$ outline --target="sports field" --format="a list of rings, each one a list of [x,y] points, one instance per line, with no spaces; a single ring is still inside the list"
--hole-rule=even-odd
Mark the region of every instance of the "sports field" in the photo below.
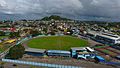
[[[28,41],[28,46],[32,48],[46,49],[59,50],[70,50],[71,47],[84,47],[88,45],[88,42],[85,40],[70,36],[50,36],[48,37],[42,37],[33,39]]]

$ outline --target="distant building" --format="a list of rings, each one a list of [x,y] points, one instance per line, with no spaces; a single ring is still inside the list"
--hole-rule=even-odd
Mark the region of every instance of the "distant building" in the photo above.
[[[93,58],[97,55],[94,53],[95,51],[89,47],[73,47],[75,48],[71,48],[72,57],[74,58],[81,59]]]
[[[88,52],[78,52],[77,55],[77,59],[84,59],[95,58],[96,54]]]
[[[57,56],[66,57],[70,57],[71,55],[70,51],[57,50],[48,50],[47,53],[48,56]]]
[[[96,61],[100,62],[104,62],[106,60],[104,58],[100,56],[96,56],[95,59]]]
[[[120,44],[120,36],[108,33],[101,33],[103,34],[96,35],[96,39],[103,43],[108,44]]]
[[[75,47],[71,48],[71,53],[73,58],[76,58],[77,56],[77,52],[87,52],[87,49],[84,47]]]
[[[87,34],[87,36],[93,39],[94,37],[95,40],[104,44],[120,44],[120,36],[114,34],[110,32],[109,33],[107,32],[99,32],[93,31],[89,31]]]
[[[119,60],[120,60],[120,55],[118,56],[114,57]]]
[[[25,49],[25,54],[31,55],[34,56],[44,56],[45,55],[45,51],[47,50],[43,49],[38,49],[32,48],[29,48]]]

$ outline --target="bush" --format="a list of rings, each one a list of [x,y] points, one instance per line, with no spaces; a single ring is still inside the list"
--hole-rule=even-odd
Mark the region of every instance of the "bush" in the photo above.
[[[6,56],[5,58],[10,59],[17,59],[22,58],[22,57],[25,52],[25,48],[20,44],[21,45],[17,45],[13,47],[9,50],[9,52]]]

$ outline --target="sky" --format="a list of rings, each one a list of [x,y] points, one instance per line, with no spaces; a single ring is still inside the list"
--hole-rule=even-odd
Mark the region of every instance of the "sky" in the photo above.
[[[55,15],[59,15],[61,16],[70,18],[80,20],[90,20],[111,21],[120,21],[120,0],[0,0],[0,20],[7,19],[14,19],[18,20],[19,19],[39,19],[46,16]]]

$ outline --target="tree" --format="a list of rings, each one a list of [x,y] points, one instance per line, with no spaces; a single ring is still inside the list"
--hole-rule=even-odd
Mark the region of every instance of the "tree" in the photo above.
[[[5,32],[1,31],[0,32],[0,36],[5,36]]]
[[[32,30],[31,29],[30,34],[39,34],[40,32],[36,30]]]
[[[11,32],[9,36],[10,38],[19,37],[20,35],[20,33],[18,32]]]
[[[13,47],[9,50],[9,52],[5,57],[5,58],[10,59],[17,59],[22,58],[22,57],[25,52],[25,50],[24,45],[23,47],[20,43],[19,45],[17,45]]]
[[[51,35],[55,35],[55,31],[52,30],[50,33]]]

